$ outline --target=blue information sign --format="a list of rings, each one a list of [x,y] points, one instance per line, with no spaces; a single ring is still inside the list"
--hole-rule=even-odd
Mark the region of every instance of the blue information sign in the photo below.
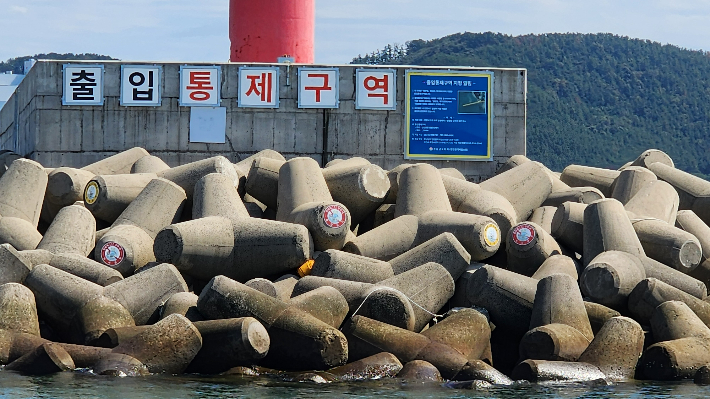
[[[405,159],[445,159],[468,160],[490,160],[492,156],[491,146],[493,98],[492,99],[493,72],[465,71],[408,71],[406,75],[406,108]]]

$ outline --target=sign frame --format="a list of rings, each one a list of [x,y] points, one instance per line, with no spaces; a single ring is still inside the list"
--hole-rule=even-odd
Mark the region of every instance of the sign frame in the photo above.
[[[405,108],[404,112],[405,116],[404,143],[404,159],[432,160],[486,161],[493,161],[493,154],[494,94],[494,72],[489,70],[439,70],[411,69],[405,71]],[[412,94],[411,77],[414,76],[450,77],[487,78],[486,102],[487,126],[487,134],[486,155],[428,154],[411,153],[412,101]],[[457,93],[457,103],[459,100],[459,94]]]
[[[103,106],[105,101],[104,95],[105,77],[105,69],[103,64],[76,64],[68,63],[62,65],[62,106]],[[67,95],[69,94],[66,89],[67,83],[67,68],[99,68],[101,71],[101,84],[96,86],[98,91],[99,89],[98,100],[89,101],[87,100],[75,100],[67,101]]]
[[[340,78],[339,68],[335,67],[298,67],[298,108],[305,109],[335,109],[339,108],[340,102],[339,96],[340,94],[339,82]],[[333,89],[335,92],[335,105],[304,105],[302,102],[301,90],[302,74],[304,72],[311,72],[309,71],[319,72],[317,71],[328,72],[335,72],[335,82],[333,85]]]
[[[395,111],[397,104],[397,70],[392,68],[355,68],[355,110],[368,110],[391,111]],[[393,78],[391,83],[392,85],[392,98],[393,100],[391,106],[374,107],[361,105],[360,102],[358,78],[358,74],[362,72],[372,72],[372,71],[392,73]]]
[[[179,106],[188,107],[220,107],[222,101],[221,94],[222,78],[221,72],[222,74],[221,66],[217,65],[187,65],[180,65],[179,74],[179,92],[178,96]],[[184,70],[190,70],[192,69],[213,69],[217,71],[217,77],[216,79],[217,83],[215,87],[217,101],[216,104],[211,102],[209,103],[187,103],[183,101],[183,97],[182,95],[185,76]]]
[[[252,108],[275,109],[280,109],[280,67],[276,66],[241,66],[238,70],[238,93],[237,106],[240,108]],[[249,70],[271,70],[275,71],[275,81],[271,83],[276,87],[275,92],[276,96],[274,105],[269,104],[263,105],[244,105],[243,100],[244,94],[241,85],[241,81],[242,71],[247,71]]]
[[[126,107],[133,106],[158,107],[162,105],[162,81],[163,69],[161,65],[152,64],[154,65],[126,65],[122,64],[121,67],[119,104]],[[154,96],[157,100],[142,103],[138,102],[125,102],[123,86],[125,74],[124,73],[125,68],[138,68],[153,69],[157,70],[157,84],[155,87],[156,93]],[[131,101],[137,101],[136,99]]]

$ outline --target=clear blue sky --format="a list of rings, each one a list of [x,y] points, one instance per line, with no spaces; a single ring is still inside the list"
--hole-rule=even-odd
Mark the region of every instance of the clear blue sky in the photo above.
[[[673,44],[692,49],[710,49],[710,0],[497,0],[480,2],[464,0],[317,0],[316,35],[316,63],[348,63],[355,56],[381,48],[388,43],[401,43],[415,39],[430,39],[465,31],[475,32],[490,31],[516,35],[529,33],[578,32],[588,33],[605,32]],[[229,53],[228,24],[228,0],[0,0],[0,60],[43,52],[100,53],[127,60],[184,61],[227,61]]]

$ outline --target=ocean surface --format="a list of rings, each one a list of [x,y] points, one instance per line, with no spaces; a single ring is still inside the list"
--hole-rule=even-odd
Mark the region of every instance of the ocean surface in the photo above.
[[[293,383],[261,377],[208,377],[188,375],[174,376],[158,375],[143,377],[123,377],[100,376],[79,372],[64,372],[42,377],[26,376],[14,372],[0,371],[0,398],[346,398],[350,399],[365,398],[405,398],[409,399],[428,398],[570,398],[710,398],[710,387],[696,385],[691,381],[666,383],[652,382],[635,382],[610,385],[588,384],[543,385],[525,384],[512,387],[496,387],[473,389],[453,389],[437,383],[405,383],[395,379],[344,383],[329,383],[319,384],[311,382]]]

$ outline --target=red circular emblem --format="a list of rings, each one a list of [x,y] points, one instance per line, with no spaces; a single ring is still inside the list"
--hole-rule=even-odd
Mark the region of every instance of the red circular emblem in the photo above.
[[[333,205],[328,205],[325,209],[323,213],[323,219],[325,224],[329,227],[334,228],[338,228],[342,226],[346,223],[347,219],[347,211],[340,205],[335,204]]]
[[[518,225],[513,228],[512,233],[512,238],[515,244],[523,246],[528,244],[532,242],[535,237],[535,231],[534,227],[528,224],[524,223]]]
[[[104,264],[111,266],[115,266],[121,263],[125,256],[125,251],[122,246],[115,242],[110,241],[103,245],[101,252],[101,258]]]

